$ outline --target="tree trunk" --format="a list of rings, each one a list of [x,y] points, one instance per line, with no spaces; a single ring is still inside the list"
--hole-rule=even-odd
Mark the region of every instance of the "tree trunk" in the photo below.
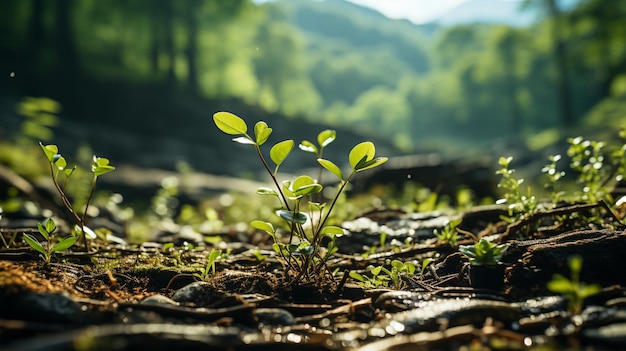
[[[44,6],[43,0],[31,0],[32,11],[29,23],[27,45],[27,50],[29,54],[34,55],[31,57],[35,57],[42,48],[44,44],[45,40],[45,34],[43,22]]]
[[[560,13],[556,0],[546,0],[548,11],[553,23],[552,34],[554,43],[553,50],[556,68],[556,83],[558,104],[560,109],[560,117],[561,125],[565,128],[571,127],[576,123],[572,112],[571,103],[571,95],[569,89],[569,74],[567,69],[566,56],[566,47],[564,41],[560,38],[563,31],[563,25],[559,17]]]
[[[198,49],[198,35],[199,29],[197,12],[199,11],[201,3],[195,0],[188,0],[185,4],[185,21],[187,25],[187,46],[185,52],[188,68],[187,86],[190,93],[196,96],[199,92],[197,59]]]
[[[56,10],[56,26],[55,30],[56,34],[56,52],[58,61],[57,65],[60,76],[66,81],[76,78],[80,74],[80,70],[77,50],[72,29],[70,12],[73,6],[73,0],[56,0],[55,4]]]
[[[176,56],[174,38],[173,30],[174,12],[173,14],[174,8],[171,2],[167,1],[162,3],[167,5],[163,7],[164,11],[164,34],[165,48],[168,59],[168,66],[166,83],[169,87],[173,87],[176,82],[175,66]]]

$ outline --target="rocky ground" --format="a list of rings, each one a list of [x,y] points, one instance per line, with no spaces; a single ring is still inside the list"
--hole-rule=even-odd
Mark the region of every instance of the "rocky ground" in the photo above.
[[[3,247],[0,252],[0,346],[4,350],[132,350],[140,347],[154,350],[181,349],[254,350],[258,349],[361,350],[583,350],[622,349],[626,344],[626,279],[619,268],[626,266],[626,232],[618,214],[600,203],[557,207],[509,224],[498,219],[507,212],[500,206],[477,207],[462,213],[407,213],[398,210],[375,209],[342,224],[348,233],[336,242],[340,249],[327,263],[328,271],[336,273],[312,283],[294,282],[267,243],[251,233],[221,232],[219,244],[169,239],[136,245],[93,240],[87,252],[78,244],[72,249],[55,255],[48,265],[22,241],[23,233],[37,233],[36,221],[4,217],[0,223]],[[476,275],[477,270],[457,248],[437,239],[433,233],[460,217],[458,245],[471,244],[479,237],[510,245],[501,260],[501,271],[484,283]],[[601,292],[584,300],[579,311],[571,310],[567,296],[549,291],[546,284],[556,272],[570,278],[567,258],[579,254],[585,263],[579,281],[601,285]],[[371,269],[380,266],[391,268],[394,260],[412,263],[418,268],[411,274],[403,273],[379,286],[368,285],[350,276],[352,271],[372,278]],[[203,275],[210,251],[220,249],[224,255]],[[380,245],[380,232],[386,232],[386,244]],[[433,262],[422,270],[421,263],[430,258]],[[596,217],[592,222],[582,220],[590,214]]]

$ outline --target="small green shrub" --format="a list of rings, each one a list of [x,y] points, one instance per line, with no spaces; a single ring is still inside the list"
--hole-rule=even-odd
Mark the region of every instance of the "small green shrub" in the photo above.
[[[498,245],[483,238],[473,245],[459,245],[459,251],[470,259],[470,264],[476,266],[495,265],[499,263],[504,253],[508,248],[509,244],[502,244]]]
[[[45,243],[41,243],[35,236],[25,233],[23,235],[24,240],[34,249],[42,254],[45,262],[50,264],[52,253],[68,249],[78,240],[78,236],[68,236],[55,243],[52,234],[57,228],[56,224],[52,218],[48,218],[44,223],[38,223],[38,230],[45,240]]]
[[[568,258],[568,265],[570,269],[570,279],[567,278],[560,274],[555,274],[547,284],[547,288],[552,292],[565,295],[568,301],[568,310],[574,314],[581,314],[585,299],[600,292],[601,288],[598,284],[592,284],[588,285],[584,283],[580,282],[580,273],[582,269],[583,260],[581,256],[575,255]]]
[[[269,157],[274,164],[271,168],[261,149],[272,133],[272,129],[263,121],[257,122],[254,127],[254,137],[248,134],[248,126],[244,120],[230,112],[218,112],[213,115],[214,124],[224,133],[239,136],[232,140],[239,143],[253,146],[262,164],[274,183],[276,189],[260,188],[256,194],[276,197],[281,205],[276,214],[285,221],[289,234],[289,239],[285,242],[280,238],[277,230],[271,222],[255,220],[250,223],[254,228],[267,232],[273,239],[273,248],[288,272],[295,272],[294,283],[300,281],[303,277],[314,282],[326,267],[325,260],[328,256],[323,254],[321,245],[323,236],[332,237],[344,234],[343,228],[326,224],[340,196],[352,177],[357,173],[386,163],[387,157],[375,157],[375,145],[371,142],[363,142],[357,145],[350,151],[348,159],[352,171],[346,177],[339,166],[329,160],[321,158],[322,152],[336,137],[334,131],[324,131],[318,134],[318,147],[306,140],[300,144],[300,149],[315,154],[320,167],[327,170],[339,179],[337,190],[329,205],[319,201],[323,187],[317,180],[307,175],[301,175],[292,180],[278,181],[277,176],[278,170],[293,149],[295,142],[290,139],[276,143],[269,149]]]
[[[567,140],[570,144],[566,154],[571,158],[570,167],[573,171],[577,173],[577,182],[582,185],[580,197],[583,201],[590,202],[596,202],[600,200],[611,201],[610,193],[615,183],[623,180],[626,175],[626,130],[621,130],[619,135],[622,141],[622,145],[608,145],[603,142],[587,140],[582,137],[571,138]]]

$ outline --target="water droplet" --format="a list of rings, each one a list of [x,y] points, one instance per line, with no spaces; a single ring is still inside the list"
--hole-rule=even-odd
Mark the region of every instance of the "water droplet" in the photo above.
[[[531,338],[529,337],[525,337],[523,341],[523,344],[528,347],[532,346],[533,343]]]

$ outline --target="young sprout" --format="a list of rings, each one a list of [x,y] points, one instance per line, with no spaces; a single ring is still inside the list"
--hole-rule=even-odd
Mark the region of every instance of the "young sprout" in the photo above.
[[[338,178],[339,182],[336,192],[329,205],[312,200],[315,195],[320,200],[323,187],[319,181],[320,176],[316,179],[306,175],[301,175],[292,180],[279,181],[277,177],[279,168],[290,154],[295,144],[293,140],[289,139],[274,144],[269,151],[272,167],[261,150],[261,146],[267,142],[273,130],[263,121],[257,122],[254,127],[254,137],[248,133],[248,125],[243,119],[229,112],[218,112],[213,115],[213,120],[218,129],[227,134],[237,136],[232,140],[239,143],[253,146],[261,163],[271,178],[275,189],[264,187],[257,190],[257,194],[277,197],[281,207],[276,212],[289,229],[289,239],[286,244],[280,239],[276,228],[271,222],[256,220],[251,222],[252,227],[267,232],[273,239],[273,249],[281,259],[288,272],[292,270],[297,274],[292,282],[297,282],[304,277],[313,280],[315,275],[325,267],[325,261],[329,256],[323,253],[322,237],[333,238],[344,234],[344,230],[339,227],[326,224],[341,194],[350,180],[356,173],[379,166],[387,161],[387,157],[376,157],[374,144],[367,141],[354,146],[349,154],[348,161],[352,171],[345,177],[340,167],[331,161],[322,158],[324,148],[336,139],[336,133],[331,130],[325,130],[318,135],[318,146],[304,139],[298,146],[302,150],[316,155],[319,166],[327,170]]]
[[[581,256],[575,255],[568,258],[568,264],[570,271],[570,279],[560,274],[555,274],[547,284],[548,290],[565,295],[568,301],[568,310],[574,314],[581,314],[585,299],[600,292],[601,288],[598,284],[587,284],[580,282],[580,273],[582,269],[583,260]]]
[[[499,263],[504,253],[508,248],[509,244],[502,244],[498,245],[483,238],[473,245],[459,245],[459,251],[470,259],[470,264],[475,266],[496,265]]]
[[[62,239],[55,243],[52,234],[57,228],[56,224],[52,218],[48,218],[44,223],[38,223],[38,230],[46,242],[42,244],[35,236],[25,233],[23,235],[24,240],[34,249],[43,255],[43,258],[46,263],[50,263],[51,259],[52,253],[65,250],[71,247],[75,243],[79,236],[70,236]]]

